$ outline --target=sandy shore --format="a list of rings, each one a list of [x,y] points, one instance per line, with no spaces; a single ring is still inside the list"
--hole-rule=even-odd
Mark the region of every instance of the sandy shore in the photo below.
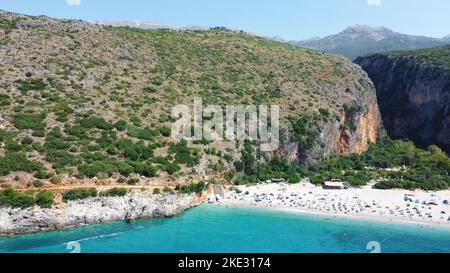
[[[241,186],[235,188],[239,190],[226,191],[224,198],[217,198],[224,205],[248,206],[281,210],[292,212],[320,214],[333,216],[404,222],[422,224],[428,224],[446,226],[450,227],[450,205],[445,204],[450,201],[450,191],[431,192],[421,191],[391,190],[378,190],[368,186],[357,189],[339,190],[328,190],[305,183],[295,185],[281,184],[265,184],[254,186]]]

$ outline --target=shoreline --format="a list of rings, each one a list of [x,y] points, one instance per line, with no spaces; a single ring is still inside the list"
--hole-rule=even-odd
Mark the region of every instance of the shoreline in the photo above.
[[[212,204],[222,207],[224,206],[229,207],[243,208],[250,209],[257,209],[301,215],[305,216],[306,215],[320,216],[324,218],[343,219],[358,221],[365,222],[363,221],[368,221],[386,224],[386,223],[399,224],[412,225],[421,227],[440,228],[450,229],[450,223],[430,222],[413,220],[407,219],[395,218],[391,218],[373,215],[363,215],[341,214],[336,214],[319,211],[303,209],[292,208],[282,207],[274,207],[258,205],[250,204],[242,202],[227,202],[223,203]]]
[[[42,232],[62,230],[96,224],[104,224],[115,221],[133,221],[139,219],[164,218],[175,216],[185,211],[202,203],[203,198],[194,194],[184,195],[176,195],[168,194],[154,195],[148,191],[133,191],[122,197],[98,197],[58,204],[50,209],[43,209],[36,207],[29,209],[0,208],[0,237],[10,237],[18,235],[32,234]]]
[[[42,209],[37,207],[30,209],[24,209],[0,208],[0,237],[4,237],[50,231],[62,230],[95,224],[104,224],[115,221],[132,221],[138,219],[145,219],[171,217],[175,216],[201,204],[207,203],[213,197],[218,200],[214,205],[247,208],[252,208],[304,215],[313,215],[337,219],[350,219],[358,221],[375,221],[381,223],[403,224],[414,225],[422,227],[450,228],[450,218],[446,220],[450,213],[450,205],[441,205],[437,208],[429,208],[436,216],[436,211],[446,210],[445,219],[431,218],[427,220],[404,216],[380,215],[374,212],[357,213],[333,211],[330,207],[336,208],[337,206],[354,207],[358,204],[374,203],[383,208],[387,206],[396,208],[401,211],[400,204],[408,205],[407,210],[417,203],[407,202],[400,197],[414,195],[418,198],[422,195],[431,195],[441,199],[450,197],[450,191],[436,192],[416,192],[400,190],[375,190],[368,187],[349,190],[327,190],[307,184],[259,184],[261,185],[232,187],[223,193],[223,198],[213,194],[214,190],[211,189],[201,196],[191,195],[172,195],[168,194],[154,195],[148,191],[133,191],[122,197],[98,197],[58,204],[51,209]],[[315,204],[324,209],[315,209],[293,202],[301,200]],[[387,209],[381,209],[377,211],[386,212]],[[428,208],[428,205],[415,205]],[[236,193],[237,188],[241,193]],[[206,198],[209,193],[210,198]],[[380,196],[380,200],[375,199]]]
[[[325,190],[321,188],[308,185],[268,184],[270,185],[244,186],[236,187],[241,193],[230,191],[226,193],[223,199],[219,198],[217,204],[221,206],[233,206],[264,209],[307,215],[316,215],[335,218],[374,221],[385,223],[399,223],[422,226],[450,228],[450,205],[441,204],[433,206],[404,201],[403,197],[413,195],[417,198],[424,198],[423,196],[430,195],[439,200],[450,198],[450,191],[432,192],[397,190],[376,190],[369,187],[351,190]],[[353,207],[355,212],[338,210],[337,207]],[[374,204],[375,210],[365,209],[365,205],[361,205],[369,203]],[[321,209],[308,208],[306,204],[312,204]],[[418,213],[422,218],[412,213],[421,210],[427,211]],[[422,213],[432,218],[424,219]],[[303,196],[303,203],[294,201],[302,200]],[[285,203],[275,203],[281,200]],[[375,197],[380,197],[379,201]]]

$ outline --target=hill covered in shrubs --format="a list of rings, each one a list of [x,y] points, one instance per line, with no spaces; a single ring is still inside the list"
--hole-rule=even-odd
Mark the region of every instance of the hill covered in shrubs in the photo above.
[[[145,30],[99,26],[85,22],[28,16],[0,11],[0,39],[2,59],[0,70],[0,180],[3,187],[20,185],[30,187],[80,181],[84,179],[127,182],[131,184],[144,183],[153,179],[167,184],[179,181],[201,181],[205,176],[222,177],[234,169],[235,162],[240,160],[243,143],[215,143],[204,141],[175,143],[170,137],[173,118],[171,112],[173,106],[180,104],[192,105],[194,96],[202,97],[204,105],[216,104],[220,106],[247,104],[280,105],[283,136],[286,143],[294,143],[298,149],[280,147],[279,154],[299,153],[290,158],[295,161],[316,162],[335,153],[363,152],[370,141],[375,142],[379,125],[374,88],[365,74],[347,59],[268,40],[240,32],[217,28],[204,31]]]

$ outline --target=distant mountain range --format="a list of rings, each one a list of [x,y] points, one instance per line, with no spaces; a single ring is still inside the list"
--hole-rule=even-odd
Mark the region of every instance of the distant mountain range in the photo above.
[[[167,29],[188,30],[208,30],[210,27],[203,26],[199,26],[195,25],[178,28],[173,26],[167,25],[157,22],[152,21],[130,20],[124,19],[122,20],[101,20],[91,21],[91,23],[102,25],[118,27],[127,27],[143,29],[149,30],[156,29]]]
[[[198,25],[190,25],[182,27],[177,27],[160,23],[159,22],[151,21],[131,20],[123,19],[121,20],[98,20],[90,21],[90,23],[106,26],[121,27],[126,27],[142,29],[148,30],[165,29],[185,31],[206,31],[212,28],[208,26]],[[250,31],[241,29],[226,28],[233,31],[242,32],[251,35],[260,37],[261,35],[255,32]]]
[[[335,35],[328,36],[323,38],[316,38],[300,41],[290,41],[289,43],[299,46],[316,50],[343,55],[353,59],[357,57],[375,53],[396,50],[406,50],[424,48],[428,48],[445,45],[450,43],[450,34],[442,39],[422,36],[415,36],[398,33],[384,27],[371,27],[363,25],[356,25],[347,28],[343,31]]]

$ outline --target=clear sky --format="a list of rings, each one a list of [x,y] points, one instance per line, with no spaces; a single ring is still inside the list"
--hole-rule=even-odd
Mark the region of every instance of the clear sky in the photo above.
[[[120,19],[131,19],[155,21],[174,26],[200,25],[205,26],[223,26],[248,30],[267,36],[278,36],[291,40],[296,40],[332,34],[339,32],[349,25],[360,24],[366,24],[372,26],[384,26],[403,33],[441,37],[450,34],[450,0],[444,0],[129,0],[125,1],[119,0],[0,0],[0,9],[34,15],[45,15],[58,18],[69,18],[89,20]]]

